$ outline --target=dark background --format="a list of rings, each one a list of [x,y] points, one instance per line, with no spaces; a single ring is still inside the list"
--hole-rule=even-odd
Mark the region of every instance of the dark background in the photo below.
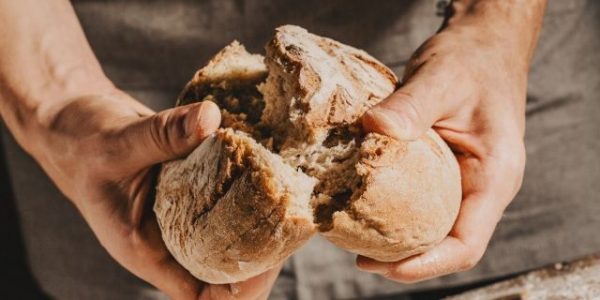
[[[0,236],[2,240],[0,251],[0,295],[7,296],[18,296],[19,299],[49,299],[40,290],[28,269],[25,256],[25,250],[16,214],[16,209],[12,194],[10,179],[7,172],[3,147],[0,147]],[[0,141],[2,133],[0,130]]]

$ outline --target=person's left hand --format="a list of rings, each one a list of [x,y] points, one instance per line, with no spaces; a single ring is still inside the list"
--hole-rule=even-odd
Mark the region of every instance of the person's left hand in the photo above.
[[[209,101],[170,109],[156,113],[121,91],[114,89],[109,89],[90,95],[85,95],[66,101],[58,107],[53,107],[52,119],[41,123],[39,129],[32,132],[37,135],[28,137],[26,148],[30,150],[62,192],[75,204],[100,242],[114,259],[137,276],[151,283],[174,299],[266,299],[279,272],[279,266],[244,282],[218,285],[203,283],[196,279],[173,258],[163,242],[156,218],[152,210],[153,194],[159,163],[183,157],[199,145],[204,138],[215,131],[220,123],[220,112],[216,105]]]

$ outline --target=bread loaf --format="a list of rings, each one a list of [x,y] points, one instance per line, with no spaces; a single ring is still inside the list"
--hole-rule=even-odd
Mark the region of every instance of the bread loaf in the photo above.
[[[223,116],[222,129],[206,140],[185,159],[165,163],[160,173],[154,209],[167,247],[180,264],[201,280],[212,283],[226,283],[244,280],[275,266],[300,247],[317,231],[335,244],[350,251],[382,261],[396,261],[425,251],[441,241],[449,232],[457,215],[461,197],[460,175],[457,163],[450,149],[433,130],[413,142],[400,141],[374,133],[365,134],[360,126],[360,118],[365,111],[394,91],[398,79],[389,69],[365,52],[326,38],[313,35],[298,26],[281,26],[266,47],[266,57],[250,54],[237,41],[226,47],[203,68],[198,71],[179,97],[178,106],[200,101],[213,101],[220,107]]]

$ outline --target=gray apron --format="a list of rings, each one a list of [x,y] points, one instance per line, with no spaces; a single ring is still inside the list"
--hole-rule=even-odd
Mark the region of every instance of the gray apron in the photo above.
[[[506,212],[482,261],[471,271],[410,285],[398,284],[357,270],[354,266],[355,256],[333,246],[317,236],[288,260],[276,284],[271,299],[339,299],[373,297],[470,283],[525,270],[600,251],[600,160],[600,32],[600,1],[571,0],[550,2],[539,47],[531,70],[527,111],[526,141],[528,160],[523,188]],[[172,106],[176,95],[195,70],[213,54],[234,39],[238,39],[252,51],[260,52],[276,26],[287,23],[300,25],[310,30],[366,50],[400,74],[412,51],[438,28],[442,18],[436,16],[435,1],[353,1],[345,0],[323,1],[251,1],[229,0],[199,1],[89,1],[75,1],[75,8],[90,42],[106,72],[115,84],[157,111]],[[110,258],[75,209],[58,191],[35,163],[6,133],[3,140],[29,261],[33,274],[43,290],[55,299],[160,299],[163,295],[129,273]]]

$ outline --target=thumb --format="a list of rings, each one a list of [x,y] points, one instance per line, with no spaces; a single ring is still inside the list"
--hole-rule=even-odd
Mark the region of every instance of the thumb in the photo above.
[[[409,82],[398,90],[376,105],[366,112],[362,118],[362,124],[366,131],[384,134],[400,140],[413,140],[417,139],[425,133],[433,124],[444,116],[445,111],[439,91],[431,88],[427,81],[423,82],[417,79]]]
[[[187,154],[200,144],[203,139],[218,129],[221,119],[219,108],[213,102],[205,101],[203,102],[169,109],[141,119],[126,127],[120,137],[121,145],[125,147],[124,152],[129,154],[126,159],[134,169],[144,168],[162,162],[178,158]]]

